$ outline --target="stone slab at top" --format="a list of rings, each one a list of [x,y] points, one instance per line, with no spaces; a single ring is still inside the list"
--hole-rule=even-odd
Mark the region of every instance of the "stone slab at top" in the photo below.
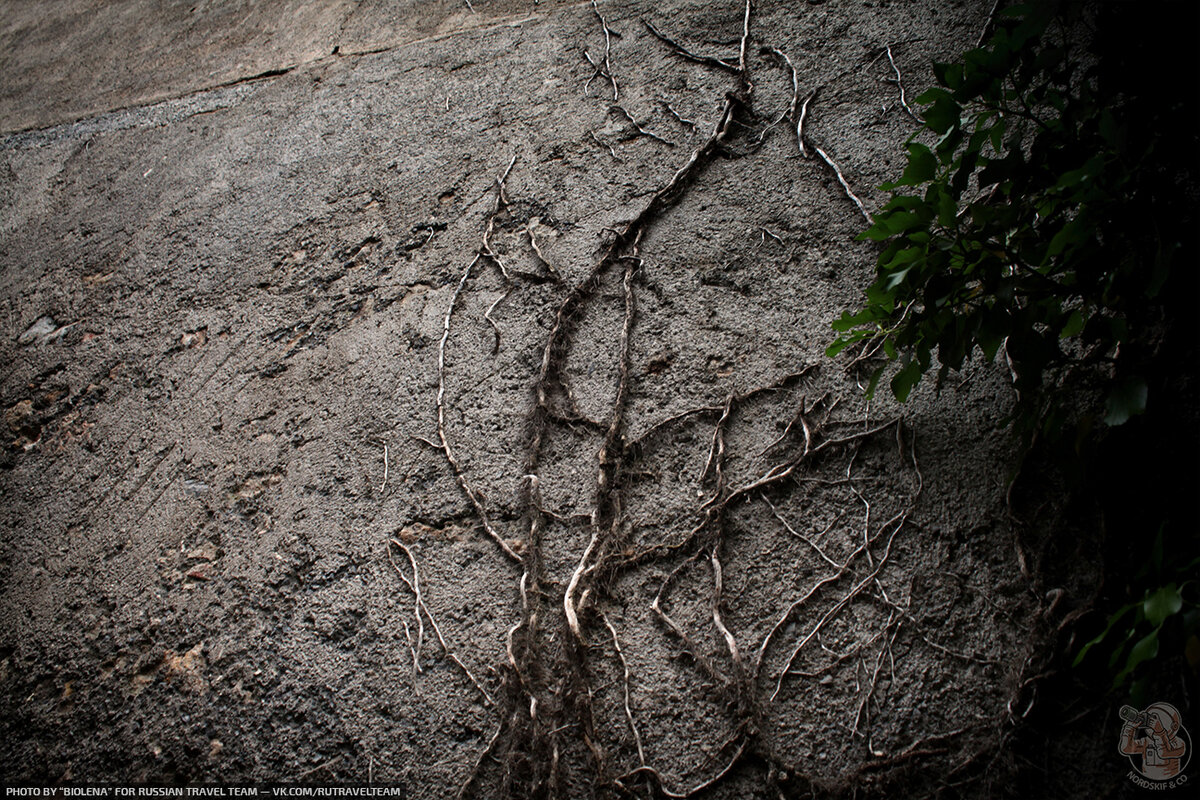
[[[0,3],[0,133],[43,128],[123,108],[151,103],[292,69],[315,61],[383,49],[496,23],[513,16],[530,16],[531,4],[517,0],[480,0],[469,5],[465,0],[188,0],[6,0]],[[544,0],[533,5],[535,15],[572,3]]]

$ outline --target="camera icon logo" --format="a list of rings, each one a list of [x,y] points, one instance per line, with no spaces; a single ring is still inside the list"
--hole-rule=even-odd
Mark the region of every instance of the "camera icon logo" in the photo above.
[[[1127,705],[1121,707],[1119,715],[1124,722],[1119,743],[1119,751],[1130,759],[1133,769],[1129,777],[1136,783],[1143,783],[1136,778],[1157,783],[1170,782],[1170,787],[1187,781],[1183,772],[1189,763],[1192,750],[1190,736],[1182,724],[1180,713],[1172,704],[1157,701],[1141,711]]]

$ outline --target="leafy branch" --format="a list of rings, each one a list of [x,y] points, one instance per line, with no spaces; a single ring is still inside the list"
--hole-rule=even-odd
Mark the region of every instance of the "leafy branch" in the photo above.
[[[1195,352],[1172,342],[1194,335],[1195,291],[1193,234],[1197,204],[1197,115],[1194,99],[1164,83],[1171,63],[1185,61],[1163,37],[1184,40],[1194,28],[1195,8],[1186,3],[1167,3],[1151,18],[1128,6],[1063,0],[998,10],[989,39],[954,62],[932,65],[937,84],[916,98],[921,126],[906,142],[907,163],[899,179],[880,187],[892,195],[859,238],[879,243],[876,271],[860,309],[841,314],[828,356],[855,347],[854,365],[871,364],[870,394],[884,378],[902,403],[935,367],[937,386],[979,352],[988,363],[1002,355],[1011,375],[1017,399],[1009,420],[1022,445],[1017,469],[1040,442],[1051,465],[1070,478],[1091,477],[1091,508],[1116,524],[1101,545],[1111,554],[1107,621],[1077,653],[1076,666],[1103,650],[1108,656],[1109,689],[1139,692],[1161,645],[1175,658],[1186,649],[1188,664],[1200,664],[1200,603],[1192,576],[1196,567],[1195,511],[1172,501],[1150,509],[1140,503],[1146,492],[1193,491],[1185,475],[1156,461],[1184,433],[1152,415],[1122,430],[1111,430],[1148,410],[1152,386],[1164,408],[1171,408],[1165,388],[1179,385],[1168,377],[1190,368],[1165,355]],[[1127,566],[1143,562],[1136,576]],[[1146,57],[1152,47],[1164,58]]]
[[[1158,296],[1168,277],[1177,243],[1165,239],[1144,212],[1130,212],[1131,201],[1142,195],[1155,140],[1132,135],[1129,108],[1105,92],[1097,61],[1074,57],[1068,44],[1082,11],[1066,4],[1038,4],[1004,9],[989,41],[953,63],[933,64],[938,85],[917,97],[923,126],[907,141],[908,161],[900,178],[881,187],[893,195],[860,238],[881,243],[875,275],[861,310],[845,313],[832,325],[839,334],[827,352],[832,357],[853,344],[887,357],[873,369],[870,392],[891,365],[890,389],[903,402],[938,359],[937,385],[978,351],[990,362],[1002,351],[1011,369],[1019,403],[1014,418],[1027,445],[1040,435],[1054,437],[1069,432],[1069,418],[1088,428],[1097,414],[1074,414],[1063,379],[1084,367],[1106,392],[1105,424],[1118,425],[1146,409],[1147,385],[1131,352],[1142,352],[1149,343],[1144,308]]]

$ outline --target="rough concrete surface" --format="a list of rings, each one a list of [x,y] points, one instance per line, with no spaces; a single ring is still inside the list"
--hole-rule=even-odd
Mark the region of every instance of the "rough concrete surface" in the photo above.
[[[911,131],[886,46],[911,92],[930,83],[929,60],[950,58],[977,39],[992,2],[756,2],[745,40],[740,2],[496,3],[93,2],[5,3],[0,91],[0,391],[6,436],[0,463],[0,767],[6,780],[399,782],[413,798],[683,794],[734,798],[949,786],[989,755],[1023,701],[1039,604],[1024,576],[1003,500],[1010,443],[999,422],[1012,396],[1003,372],[978,366],[904,406],[865,402],[850,364],[824,358],[832,318],[856,303],[873,265],[873,245],[854,240],[864,221],[827,163],[801,154],[793,125],[791,59],[806,112],[804,137],[833,161],[869,211],[881,205]],[[726,67],[687,60],[651,34],[643,19],[690,51],[727,60]]]

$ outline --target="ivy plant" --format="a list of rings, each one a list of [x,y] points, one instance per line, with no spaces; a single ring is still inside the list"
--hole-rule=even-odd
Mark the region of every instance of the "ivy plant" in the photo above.
[[[1017,391],[1016,423],[1027,444],[1041,434],[1062,434],[1074,425],[1119,425],[1146,409],[1147,385],[1135,359],[1123,358],[1147,332],[1141,309],[1163,290],[1177,245],[1159,230],[1148,208],[1137,209],[1155,140],[1132,134],[1122,96],[1107,94],[1099,64],[1077,40],[1078,11],[1053,2],[1005,9],[987,45],[966,52],[958,62],[933,64],[937,85],[918,97],[923,125],[907,142],[907,164],[898,180],[882,185],[892,196],[860,238],[881,243],[875,276],[860,310],[845,313],[832,324],[839,335],[826,352],[831,356],[854,344],[876,359],[869,392],[886,373],[894,396],[902,402],[937,362],[937,385],[977,352],[990,361],[1003,353]],[[1103,386],[1105,409],[1089,415],[1069,413],[1062,389],[1080,369]]]
[[[1197,14],[1187,3],[1165,3],[1156,16],[1131,5],[1048,0],[1004,9],[988,42],[932,69],[938,84],[917,97],[922,125],[906,142],[907,162],[899,178],[880,187],[892,195],[859,238],[879,243],[876,271],[860,309],[841,314],[828,355],[856,348],[856,362],[873,366],[868,394],[884,379],[901,402],[933,371],[938,387],[970,359],[1003,360],[1017,393],[1011,420],[1023,446],[1017,468],[1039,441],[1062,473],[1082,477],[1085,449],[1105,427],[1121,426],[1145,410],[1171,367],[1157,359],[1168,331],[1189,335],[1197,301],[1195,282],[1180,267],[1196,253],[1188,238],[1195,221],[1199,114],[1189,93],[1171,87],[1168,64],[1186,64],[1163,39],[1187,42]],[[1162,645],[1200,669],[1200,599],[1196,594],[1194,537],[1175,535],[1165,557],[1162,528],[1140,572],[1120,582],[1106,626],[1077,652],[1076,666],[1107,656],[1110,689],[1137,692]],[[1165,523],[1172,511],[1147,509],[1142,526]],[[1115,536],[1150,541],[1143,531],[1124,530]],[[1195,519],[1177,519],[1173,531],[1193,530]],[[1131,465],[1098,464],[1119,474]]]
[[[1142,596],[1124,604],[1110,614],[1102,630],[1079,649],[1072,664],[1077,668],[1088,659],[1089,653],[1107,654],[1107,671],[1112,675],[1111,690],[1123,689],[1128,683],[1131,697],[1143,706],[1147,700],[1144,679],[1132,680],[1139,666],[1158,657],[1165,643],[1168,650],[1175,650],[1195,670],[1200,664],[1200,611],[1195,576],[1200,568],[1200,558],[1183,565],[1173,563],[1166,550],[1164,532],[1160,527],[1148,560],[1134,578],[1134,585],[1145,587]]]

